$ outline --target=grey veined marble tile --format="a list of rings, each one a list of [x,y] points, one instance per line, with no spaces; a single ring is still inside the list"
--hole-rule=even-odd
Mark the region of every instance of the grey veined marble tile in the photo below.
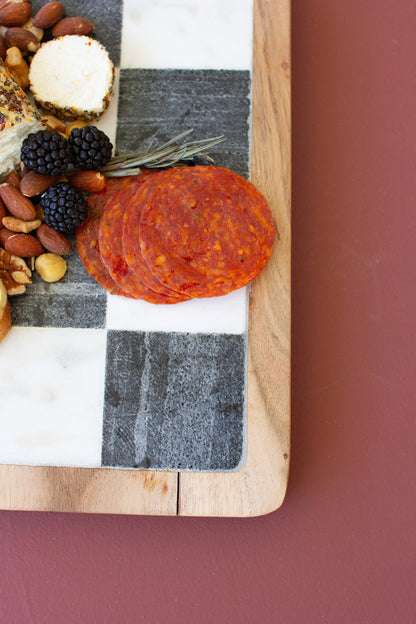
[[[42,280],[35,270],[32,275],[33,283],[28,286],[24,294],[9,297],[12,311],[13,325],[18,326],[66,328],[104,328],[106,323],[106,317],[107,295],[105,290],[89,276],[83,266],[76,251],[70,255],[65,257],[68,267],[63,280],[55,283],[47,283]],[[75,248],[75,236],[70,237],[74,250]]]
[[[154,469],[208,471],[226,471],[238,468],[244,460],[246,340],[244,335],[163,333],[109,331],[107,338],[106,372],[103,431],[102,465]]]
[[[156,146],[191,128],[195,129],[190,138],[197,140],[220,135],[226,135],[226,141],[216,146],[210,154],[214,159],[216,164],[231,169],[245,177],[249,176],[249,131],[250,109],[250,72],[242,70],[174,70],[120,69],[120,79],[116,147],[119,154],[145,149],[154,141]]]

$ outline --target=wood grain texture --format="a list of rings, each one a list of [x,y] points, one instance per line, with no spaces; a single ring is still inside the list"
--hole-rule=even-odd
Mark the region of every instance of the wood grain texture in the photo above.
[[[0,505],[4,509],[46,511],[164,515],[175,515],[177,506],[177,474],[168,472],[98,469],[0,465]]]
[[[266,268],[253,284],[250,297],[248,356],[248,452],[246,465],[239,472],[224,474],[203,473],[181,473],[179,480],[178,514],[183,515],[214,516],[253,516],[265,514],[278,508],[284,500],[288,478],[290,438],[290,294],[291,250],[291,124],[290,71],[290,0],[255,0],[254,6],[253,111],[252,149],[252,181],[267,199],[276,222],[279,235],[272,257]]]
[[[108,469],[62,468],[0,465],[0,508],[9,509],[72,512],[156,515],[253,516],[271,512],[280,506],[285,496],[289,465],[290,431],[290,221],[291,215],[290,36],[290,0],[254,0],[253,126],[252,137],[252,181],[267,198],[276,222],[279,235],[271,260],[253,285],[250,300],[248,363],[248,451],[247,462],[241,471],[230,473],[179,473],[166,472]]]

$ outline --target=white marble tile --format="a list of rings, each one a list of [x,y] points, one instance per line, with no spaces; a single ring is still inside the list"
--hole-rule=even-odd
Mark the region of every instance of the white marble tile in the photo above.
[[[124,0],[122,39],[121,67],[150,68],[200,69],[250,69],[252,62],[252,0]]]
[[[81,466],[99,466],[101,461],[102,419],[105,363],[106,335],[105,330],[69,330],[14,327],[2,342],[0,352],[0,395],[3,399],[0,414],[0,463]]]
[[[113,93],[111,97],[109,107],[102,117],[93,124],[100,128],[107,136],[115,147],[117,124],[118,101],[119,87],[119,78],[120,72],[119,68],[115,68],[115,71],[113,87]]]
[[[107,328],[111,329],[167,332],[172,331],[198,333],[221,333],[240,334],[245,332],[247,327],[247,304],[248,296],[246,287],[224,296],[204,299],[196,299],[172,305],[156,305],[115,295],[108,295],[107,310]]]

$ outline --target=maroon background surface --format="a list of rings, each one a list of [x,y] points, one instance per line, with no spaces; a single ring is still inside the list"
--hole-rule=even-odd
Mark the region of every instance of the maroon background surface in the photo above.
[[[412,623],[416,621],[415,570],[415,441],[416,217],[415,189],[416,134],[416,6],[414,0],[348,0],[294,0],[293,7],[293,401],[292,461],[288,493],[281,510],[256,519],[187,519],[0,512],[0,622],[8,623],[211,623]]]

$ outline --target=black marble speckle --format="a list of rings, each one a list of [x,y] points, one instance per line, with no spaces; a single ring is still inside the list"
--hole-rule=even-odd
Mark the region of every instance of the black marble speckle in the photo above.
[[[106,377],[103,430],[102,465],[154,469],[226,471],[236,469],[242,461],[245,418],[245,368],[246,336],[210,334],[152,333],[121,331],[109,331],[107,338]]]
[[[250,71],[232,70],[173,70],[121,69],[120,74],[119,101],[116,143],[118,154],[146,149],[154,138],[156,144],[160,144],[191,128],[195,129],[189,139],[200,139],[224,134],[228,138],[225,142],[215,147],[210,154],[218,166],[224,166],[248,178],[249,171]]]

